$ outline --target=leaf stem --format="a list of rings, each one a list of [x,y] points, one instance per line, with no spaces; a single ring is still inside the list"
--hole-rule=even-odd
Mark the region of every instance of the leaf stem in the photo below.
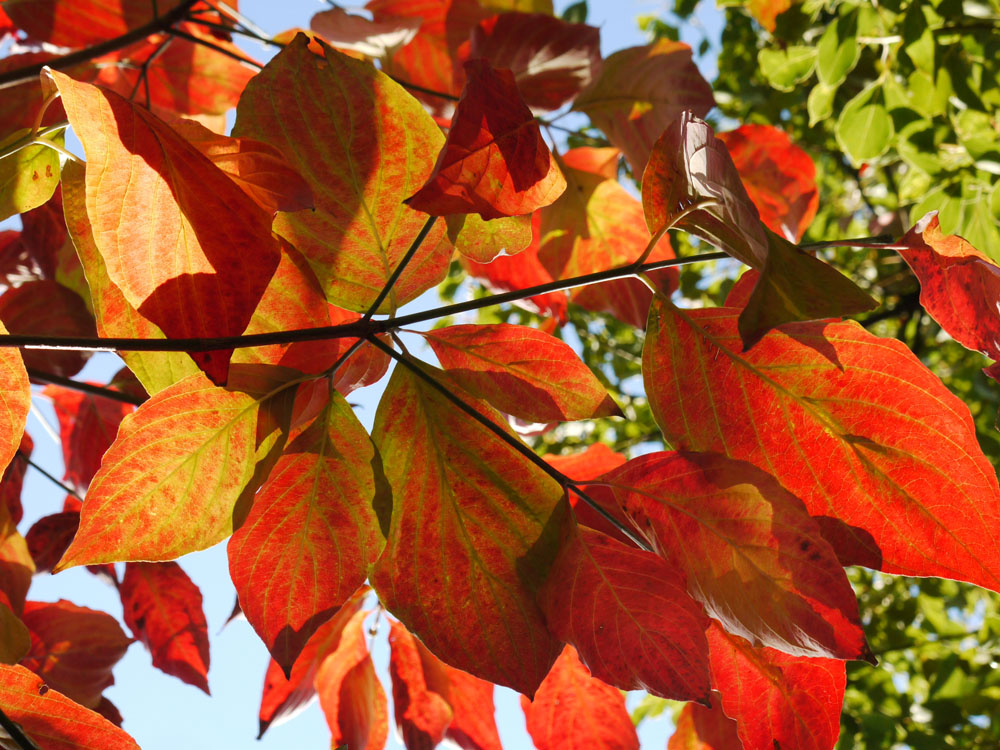
[[[389,278],[368,310],[363,316],[362,321],[366,322],[370,320],[386,298],[392,291],[395,284],[413,258],[437,220],[438,216],[429,216],[425,223],[412,242],[406,253],[395,268]]]
[[[32,64],[0,73],[0,89],[31,81],[36,78],[44,67],[62,70],[124,48],[153,34],[167,30],[176,22],[182,20],[188,12],[199,0],[186,0],[168,13],[145,24],[129,31],[122,35],[50,60]]]
[[[30,739],[23,731],[20,726],[10,719],[4,711],[0,708],[0,726],[2,726],[21,750],[38,750],[39,746]]]
[[[144,403],[146,399],[132,395],[103,386],[99,386],[31,368],[27,368],[27,372],[30,378],[46,383],[124,403],[138,406]]]

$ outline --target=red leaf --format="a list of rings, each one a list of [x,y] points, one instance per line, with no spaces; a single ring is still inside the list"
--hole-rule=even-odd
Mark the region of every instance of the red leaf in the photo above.
[[[994,530],[1000,526],[1000,494],[995,473],[978,444],[969,410],[900,342],[876,337],[853,323],[798,323],[768,334],[755,349],[741,355],[734,309],[681,310],[659,300],[652,315],[643,358],[643,375],[654,416],[669,443],[685,450],[718,451],[766,470],[804,502],[809,513],[840,528],[839,552],[857,563],[899,574],[957,578],[1000,591],[1000,550]]]
[[[334,392],[328,405],[289,444],[255,498],[249,516],[233,536],[228,548],[230,571],[245,615],[278,663],[289,671],[307,641],[344,603],[365,580],[369,565],[376,559],[384,541],[378,513],[384,514],[386,523],[391,503],[371,441],[343,396]]]
[[[594,124],[604,132],[612,143],[624,152],[637,179],[642,175],[654,143],[667,126],[687,109],[702,117],[715,105],[711,88],[693,63],[691,49],[686,43],[660,40],[648,45],[629,48],[614,53],[604,61],[600,75],[594,83],[577,97],[573,109],[587,113]]]
[[[139,750],[138,744],[123,731],[98,714],[80,705],[44,683],[43,679],[21,666],[0,665],[0,707],[8,717],[22,727],[28,736],[46,750]]]
[[[31,632],[31,650],[22,664],[43,678],[49,686],[87,707],[95,708],[99,705],[102,691],[114,683],[112,668],[124,655],[132,641],[124,633],[116,620],[107,613],[77,606],[65,600],[53,603],[27,602],[22,619]]]
[[[772,750],[776,747],[806,750],[832,750],[840,731],[840,716],[846,680],[844,661],[829,659],[796,657],[767,648],[754,648],[742,638],[725,633],[716,623],[708,632],[711,654],[713,684],[722,694],[722,710],[735,720],[744,750]]]
[[[0,296],[0,318],[12,334],[93,337],[96,333],[93,319],[81,298],[74,292],[52,280],[36,280],[9,289]],[[67,377],[74,375],[82,369],[90,355],[86,352],[46,350],[25,350],[22,355],[26,367]]]
[[[602,477],[602,483],[613,488],[616,500],[635,526],[660,556],[687,576],[687,591],[729,630],[759,643],[800,655],[856,659],[869,657],[855,596],[831,546],[822,538],[818,524],[808,515],[803,504],[769,475],[749,465],[717,454],[661,452],[641,456]]]
[[[453,719],[453,711],[445,697],[435,690],[441,683],[447,688],[447,678],[438,667],[438,674],[427,674],[437,666],[436,661],[424,662],[416,641],[401,623],[392,621],[389,639],[391,654],[389,667],[392,678],[392,692],[396,722],[407,750],[431,750],[444,739],[445,732]]]
[[[5,4],[5,10],[11,21],[35,40],[63,47],[84,47],[118,36],[155,20],[156,14],[165,14],[181,4],[182,0],[161,0],[156,7],[144,0],[32,0],[28,2],[10,2]]]
[[[807,153],[793,143],[783,131],[769,125],[743,125],[736,130],[718,134],[718,138],[727,148],[749,197],[760,213],[760,218],[771,230],[792,242],[799,242],[815,215],[818,207],[818,192],[815,180],[815,166]]]
[[[324,659],[336,650],[345,627],[360,610],[369,591],[368,587],[361,587],[334,616],[318,629],[303,649],[287,677],[280,666],[272,659],[267,670],[259,714],[259,739],[269,726],[285,721],[306,706],[315,696],[314,680],[317,670]]]
[[[550,629],[557,637],[574,645],[594,677],[623,690],[644,689],[658,696],[679,700],[707,700],[709,693],[708,646],[704,633],[710,622],[702,607],[687,594],[683,573],[653,554],[626,545],[587,527],[578,527],[564,543],[545,584],[538,595]]]
[[[566,188],[566,182],[542,138],[538,124],[521,98],[511,71],[493,69],[484,59],[468,61],[465,66],[468,79],[460,100],[444,147],[426,184],[405,202],[413,208],[435,215],[476,212],[486,219],[527,214],[554,201]]]
[[[549,634],[533,592],[554,556],[566,508],[560,486],[479,422],[457,414],[451,401],[402,366],[395,369],[379,405],[373,433],[395,499],[386,547],[369,576],[384,605],[437,656],[476,676],[532,694],[557,655],[559,645]],[[503,429],[505,425],[497,413],[484,404],[465,396],[477,409]],[[425,371],[441,381],[445,374],[429,368]],[[530,553],[532,566],[525,566],[524,557]]]
[[[153,666],[209,693],[207,677],[209,665],[209,641],[200,590],[176,562],[140,563],[127,563],[120,591],[125,621],[135,637],[143,642],[152,655]]]
[[[941,233],[937,214],[924,216],[900,241],[897,250],[914,272],[921,284],[920,302],[929,314],[957,341],[967,348],[979,351],[995,361],[1000,359],[1000,267],[961,237]],[[996,379],[996,365],[986,371]]]
[[[115,440],[121,420],[134,410],[134,406],[107,398],[48,384],[42,393],[52,399],[59,425],[65,466],[64,479],[85,490],[100,467],[103,455]]]
[[[86,202],[94,237],[111,281],[120,288],[130,305],[172,337],[206,337],[242,334],[279,261],[278,246],[270,231],[270,218],[222,171],[166,124],[118,95],[52,72],[71,122],[87,153]],[[191,355],[216,383],[225,382],[231,350]],[[116,181],[113,175],[130,174],[127,182]]]
[[[420,186],[431,172],[433,156],[439,151],[444,138],[425,111],[402,88],[367,63],[351,59],[328,48],[324,58],[309,52],[307,36],[299,35],[255,77],[240,100],[234,134],[253,138],[277,148],[310,186],[316,209],[278,214],[273,227],[309,261],[330,303],[362,313],[373,303],[429,217],[402,204],[402,200]],[[444,240],[444,224],[437,221],[378,311],[386,313],[413,299],[444,278],[453,252]]]
[[[79,526],[79,511],[71,510],[39,518],[28,531],[25,538],[30,554],[34,561],[37,573],[50,572],[68,548]]]
[[[28,464],[25,459],[31,456],[33,449],[33,441],[28,433],[22,432],[19,445],[15,450],[15,454],[19,453],[24,457],[17,460],[10,460],[3,472],[0,481],[0,504],[5,507],[13,523],[17,524],[21,521],[23,514],[21,499],[23,483]],[[0,409],[0,423],[5,429],[8,425],[3,425],[3,411]],[[2,377],[2,359],[0,359],[0,377]],[[8,392],[8,399],[14,394]]]
[[[392,16],[381,22],[371,20],[363,16],[349,13],[338,6],[312,15],[309,27],[338,49],[347,50],[371,57],[379,58],[392,57],[398,49],[412,41],[423,22],[422,18]]]
[[[436,354],[441,365],[460,386],[472,395],[486,400],[499,410],[528,421],[537,422],[562,421],[621,415],[621,411],[598,380],[568,345],[553,336],[525,326],[497,324],[493,325],[456,325],[421,333]]]
[[[715,703],[711,709],[691,702],[683,707],[676,721],[676,727],[667,744],[667,750],[738,750],[742,745],[737,730],[737,723],[726,716],[721,707]]]
[[[639,746],[637,735],[625,707],[625,701],[620,691],[591,676],[586,666],[582,664],[572,646],[567,645],[539,688],[532,703],[522,695],[521,701],[527,720],[527,728],[538,750],[569,750],[576,747],[586,747],[595,750],[638,750]]]
[[[470,58],[485,58],[494,69],[511,69],[525,103],[534,110],[555,110],[572,99],[594,79],[600,66],[600,30],[584,24],[572,24],[546,14],[510,12],[493,16],[483,21],[471,31]]]
[[[346,626],[335,652],[325,658],[316,672],[315,688],[332,734],[332,747],[345,745],[353,750],[381,750],[385,745],[388,729],[388,713],[385,693],[376,675],[367,647],[363,622],[368,612],[357,612]]]
[[[494,685],[488,682],[438,661],[448,676],[449,685],[448,700],[452,708],[454,716],[451,724],[446,733],[446,737],[464,750],[502,750],[495,719],[494,698]],[[424,649],[420,652],[425,656],[437,659]]]
[[[551,465],[574,480],[583,481],[596,478],[620,466],[626,462],[626,456],[612,451],[605,443],[596,443],[587,447],[583,452],[567,455],[559,455],[549,454],[544,456],[545,460]]]

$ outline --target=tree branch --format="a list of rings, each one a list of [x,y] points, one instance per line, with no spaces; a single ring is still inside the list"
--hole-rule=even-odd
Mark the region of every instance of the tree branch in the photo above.
[[[31,368],[26,368],[28,374],[31,379],[82,392],[120,402],[138,406],[144,403],[146,399],[135,396],[103,386],[99,386]]]
[[[25,454],[19,450],[14,454],[19,458],[26,462],[26,464],[34,469],[51,482],[61,488],[68,494],[83,502],[84,498],[74,489],[64,483],[38,464],[33,461]]]
[[[382,303],[392,291],[395,284],[413,258],[437,220],[438,216],[429,216],[425,223],[412,242],[406,253],[400,261],[368,310],[361,319],[367,321],[371,319]],[[393,311],[396,308],[393,303]]]
[[[31,740],[15,722],[8,717],[4,711],[0,708],[0,725],[9,734],[11,738],[21,750],[38,750],[39,746]]]
[[[35,80],[44,67],[61,70],[126,47],[153,34],[168,30],[173,24],[183,19],[191,8],[199,0],[186,0],[168,13],[122,35],[51,60],[30,65],[0,73],[0,89]]]

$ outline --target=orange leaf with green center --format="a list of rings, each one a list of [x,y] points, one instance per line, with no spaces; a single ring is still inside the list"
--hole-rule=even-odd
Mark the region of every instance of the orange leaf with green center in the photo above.
[[[760,467],[803,501],[845,564],[859,564],[897,574],[956,578],[1000,591],[1000,547],[994,530],[1000,527],[1000,490],[995,473],[978,444],[969,410],[900,342],[875,336],[853,323],[796,323],[767,334],[754,350],[742,354],[735,308],[684,310],[658,299],[651,313],[643,357],[643,376],[654,417],[670,444],[687,450],[716,451]]]
[[[279,247],[270,230],[270,216],[192,144],[148,111],[107,90],[77,82],[54,70],[51,74],[59,90],[70,121],[86,152],[86,212],[109,279],[119,288],[127,302],[171,337],[237,336],[243,332],[279,261]],[[216,384],[225,382],[231,350],[191,354]]]
[[[538,597],[551,631],[558,637],[574,645],[594,677],[623,690],[642,689],[659,696],[679,700],[707,700],[710,690],[707,643],[704,632],[710,622],[701,605],[695,602],[686,591],[683,573],[654,554],[626,545],[590,528],[579,526],[567,537]]]
[[[362,313],[373,303],[429,217],[401,203],[420,186],[431,172],[434,156],[440,149],[444,138],[422,107],[396,83],[370,65],[325,47],[325,58],[309,52],[307,36],[299,35],[251,81],[239,103],[234,133],[274,146],[311,188],[316,209],[277,214],[273,228],[307,259],[330,303]],[[413,299],[445,277],[452,254],[450,245],[443,240],[445,223],[437,221],[380,308],[385,313]]]
[[[531,422],[543,422],[621,416],[621,411],[600,382],[567,344],[551,335],[525,326],[495,324],[491,325],[454,325],[421,334],[434,350],[441,365],[458,384],[473,396],[482,398],[501,411]]]
[[[521,695],[521,704],[526,716],[527,728],[538,750],[571,750],[578,747],[586,747],[595,750],[638,750],[639,742],[625,705],[624,697],[619,690],[604,683],[592,676],[571,645],[566,645],[536,693],[533,702]]]
[[[242,610],[277,662],[288,671],[313,633],[343,605],[365,580],[368,567],[376,559],[384,541],[380,520],[387,525],[391,500],[371,441],[344,397],[333,391],[324,409],[291,440],[258,494],[244,524],[234,534],[228,546],[230,573],[238,593]]]
[[[207,674],[209,666],[209,640],[200,590],[177,563],[172,561],[155,563],[133,562],[127,563],[120,591],[125,622],[136,637],[144,643],[151,653],[153,666],[209,693]]]
[[[459,412],[449,399],[404,367],[397,366],[378,407],[373,434],[395,499],[386,548],[369,576],[384,605],[434,652],[447,659],[452,666],[531,695],[558,654],[559,643],[549,634],[534,595],[555,555],[561,526],[568,521],[561,486],[482,424]],[[513,437],[497,411],[463,395],[481,413]],[[446,383],[446,374],[429,368],[423,371]]]
[[[833,551],[801,502],[770,476],[748,464],[718,454],[661,452],[641,456],[602,476],[602,483],[612,488],[617,503],[657,554],[686,576],[687,591],[730,630],[756,642],[799,655],[853,659],[870,658],[854,592]]]
[[[528,214],[555,201],[566,188],[566,182],[542,137],[539,126],[521,98],[512,74],[506,70],[494,70],[485,60],[477,59],[466,63],[467,80],[445,143],[432,173],[422,188],[405,201],[410,207],[435,215],[477,212],[484,219]]]
[[[130,560],[170,560],[187,553],[206,548],[228,537],[247,513],[249,500],[265,477],[283,443],[291,406],[289,396],[294,389],[259,376],[252,365],[233,366],[230,390],[214,386],[201,375],[193,375],[153,396],[122,422],[117,439],[108,450],[88,492],[81,516],[80,529],[56,570],[77,565]]]
[[[97,713],[88,709],[46,685],[43,679],[22,666],[0,665],[0,707],[8,717],[19,725],[28,736],[46,750],[139,750],[139,746],[130,736]]]

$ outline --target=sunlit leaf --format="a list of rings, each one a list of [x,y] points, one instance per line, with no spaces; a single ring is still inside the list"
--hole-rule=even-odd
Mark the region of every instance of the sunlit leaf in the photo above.
[[[497,218],[489,221],[483,220],[478,214],[455,214],[447,217],[448,236],[457,251],[466,257],[480,264],[489,263],[501,255],[512,256],[519,253],[530,245],[532,239],[531,216],[527,215]]]
[[[391,55],[397,50],[412,41],[422,24],[422,18],[395,16],[381,22],[372,20],[360,15],[349,13],[337,6],[312,15],[309,27],[338,49],[349,50],[371,57],[379,58]]]
[[[31,402],[30,385],[21,355],[16,349],[5,348],[0,351],[0,388],[4,395],[0,409],[0,465],[6,469],[20,446]],[[8,333],[7,329],[0,322],[0,334]]]
[[[146,0],[5,0],[2,7],[12,22],[34,39],[65,47],[82,47],[123,35],[128,31],[152,22],[159,14],[163,14],[182,4],[182,0],[159,0],[155,7]]]
[[[54,281],[44,279],[25,283],[16,288],[9,289],[0,296],[0,318],[9,331],[15,334],[92,337],[95,333],[95,324],[82,299],[74,292]],[[80,371],[90,356],[89,352],[48,350],[25,350],[22,355],[26,367],[69,377]]]
[[[737,724],[725,714],[717,702],[713,701],[712,709],[691,702],[684,706],[675,722],[675,730],[668,741],[667,750],[739,750],[742,746],[737,730]]]
[[[447,685],[447,678],[437,660],[424,662],[416,640],[401,623],[393,621],[391,625],[389,640],[391,651],[389,668],[392,679],[392,693],[396,723],[407,748],[432,748],[441,742],[453,717],[453,712],[445,696],[435,690]]]
[[[52,148],[40,144],[25,147],[0,159],[0,219],[5,219],[13,215],[25,212],[44,204],[51,196],[59,181],[59,154]],[[0,150],[10,146],[31,133],[28,129],[16,130],[8,137],[0,141]],[[44,140],[53,140],[61,147],[63,138],[61,132],[57,135]]]

